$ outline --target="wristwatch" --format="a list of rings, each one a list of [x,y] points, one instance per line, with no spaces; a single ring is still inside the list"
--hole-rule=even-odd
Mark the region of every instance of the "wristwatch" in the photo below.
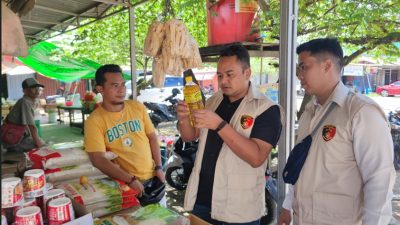
[[[157,165],[156,167],[155,165],[155,170],[162,170],[163,169],[161,165]]]
[[[227,126],[227,122],[223,120],[214,131],[218,133],[219,131],[225,127],[226,124]]]

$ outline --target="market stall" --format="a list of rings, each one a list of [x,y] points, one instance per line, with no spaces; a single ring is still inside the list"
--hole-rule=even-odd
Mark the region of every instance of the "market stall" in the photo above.
[[[286,155],[293,145],[294,135],[293,127],[294,121],[294,111],[292,102],[294,98],[293,90],[293,76],[288,76],[294,73],[294,51],[296,44],[297,1],[283,1],[281,8],[281,30],[280,55],[280,82],[279,84],[281,92],[280,97],[280,104],[286,109],[285,120],[289,122],[285,124],[281,141],[279,145],[281,150],[279,156],[279,165],[285,165]],[[79,4],[72,4],[67,1],[59,1],[55,4],[51,4],[47,1],[34,9],[38,13],[31,13],[35,16],[39,16],[39,18],[25,18],[30,20],[49,19],[58,22],[53,25],[47,25],[40,28],[40,32],[32,32],[32,26],[24,28],[26,34],[29,33],[33,38],[42,39],[56,28],[63,28],[62,32],[69,31],[68,25],[78,24],[74,29],[80,26],[80,17],[88,17],[89,13],[93,19],[90,23],[102,18],[107,10],[111,8],[110,5],[121,5],[125,7],[121,10],[129,9],[130,29],[129,33],[134,35],[134,9],[135,5],[141,4],[147,1],[137,1],[133,4],[122,1],[90,1],[86,0]],[[136,71],[135,62],[135,58],[134,37],[131,35],[131,71]],[[279,192],[280,192],[278,204],[280,207],[285,192],[285,188],[282,181],[279,186]],[[132,89],[135,94],[136,74],[132,73]],[[46,17],[46,13],[39,13],[41,10],[52,11],[54,15]],[[55,9],[57,5],[69,5],[64,9]],[[113,15],[109,13],[107,16]],[[101,2],[105,2],[103,5]]]
[[[34,149],[26,154],[26,163],[24,171],[20,171],[19,177],[11,177],[2,179],[2,224],[29,224],[39,225],[43,223],[53,225],[66,223],[71,224],[167,224],[181,225],[192,224],[206,225],[204,221],[192,216],[186,217],[178,214],[166,208],[160,204],[153,204],[148,198],[157,191],[162,198],[166,189],[154,188],[149,193],[146,188],[144,193],[139,199],[138,192],[119,180],[109,178],[91,164],[88,154],[84,151],[82,141],[75,142],[59,143],[45,147]],[[108,151],[105,158],[112,160],[118,156]],[[153,186],[163,186],[162,182]],[[150,196],[144,199],[143,195]]]

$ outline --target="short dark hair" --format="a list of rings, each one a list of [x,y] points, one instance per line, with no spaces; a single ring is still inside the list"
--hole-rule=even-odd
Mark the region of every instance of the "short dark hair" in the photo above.
[[[336,38],[321,38],[317,39],[314,39],[310,41],[304,43],[298,46],[295,53],[299,54],[305,51],[312,53],[310,54],[315,56],[315,55],[327,53],[332,56],[340,71],[343,66],[343,51],[341,46],[339,42]]]
[[[105,73],[109,72],[114,73],[121,73],[122,75],[122,70],[120,66],[115,64],[107,64],[98,68],[95,75],[96,85],[103,85],[106,81],[105,77]]]
[[[225,48],[222,52],[219,58],[230,56],[236,56],[241,63],[243,69],[246,69],[250,67],[250,57],[247,49],[242,45],[235,44],[237,45],[231,45]]]

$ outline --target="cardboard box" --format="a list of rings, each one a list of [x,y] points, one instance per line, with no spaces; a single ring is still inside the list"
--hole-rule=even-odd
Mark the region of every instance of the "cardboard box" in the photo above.
[[[211,225],[211,224],[207,222],[192,214],[191,213],[188,217],[190,220],[190,224],[193,225]]]

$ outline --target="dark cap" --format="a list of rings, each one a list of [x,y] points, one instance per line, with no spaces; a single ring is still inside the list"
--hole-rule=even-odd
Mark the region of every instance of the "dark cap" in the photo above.
[[[36,79],[32,78],[29,78],[25,79],[22,83],[22,87],[23,89],[36,87],[40,87],[44,88],[44,85],[40,84]]]

